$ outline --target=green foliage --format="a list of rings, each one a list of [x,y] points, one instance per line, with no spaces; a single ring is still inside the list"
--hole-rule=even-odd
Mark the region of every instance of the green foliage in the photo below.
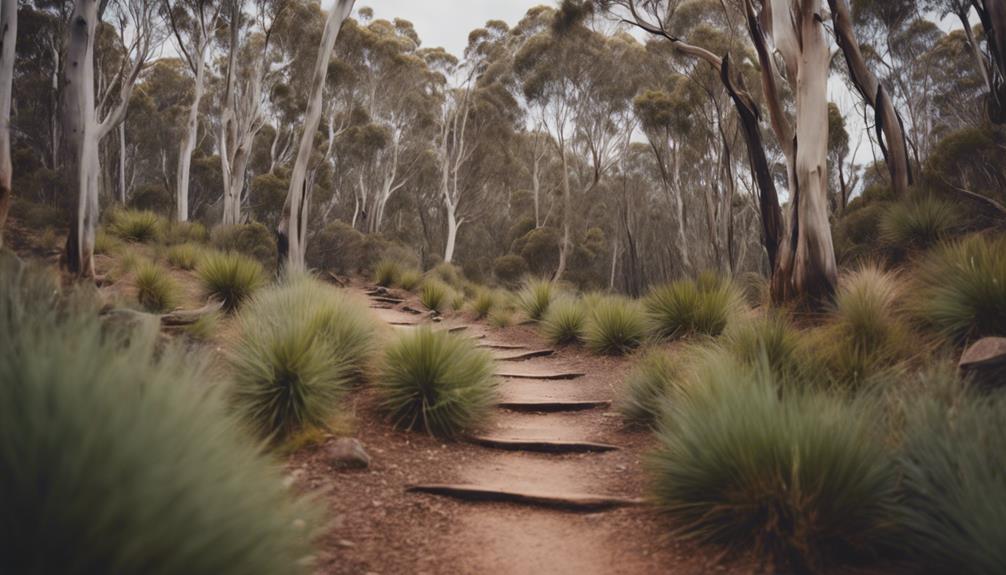
[[[197,341],[209,341],[215,336],[219,327],[220,317],[219,313],[205,314],[192,324],[186,327],[185,331],[188,336]]]
[[[170,245],[189,243],[205,243],[209,238],[209,233],[205,226],[198,222],[172,222],[167,228],[164,237],[165,242]]]
[[[538,276],[544,276],[552,273],[556,270],[559,261],[561,237],[558,231],[553,228],[542,227],[532,230],[519,241],[521,245],[520,256],[527,264],[531,274]]]
[[[722,347],[745,366],[754,366],[764,363],[777,377],[782,378],[798,375],[806,362],[803,356],[800,335],[783,314],[778,312],[739,322],[732,323],[723,334]]]
[[[499,329],[510,327],[515,323],[514,313],[513,310],[506,308],[497,308],[490,313],[488,317],[489,324],[493,327]]]
[[[880,222],[881,238],[893,247],[904,251],[929,248],[948,236],[961,225],[960,215],[955,206],[946,202],[930,198],[911,199],[893,204],[885,212]]]
[[[878,249],[878,240],[880,232],[880,223],[887,210],[887,203],[870,203],[853,210],[852,203],[835,227],[834,237],[836,256],[840,261],[847,262],[864,261],[876,256],[882,250]],[[862,199],[857,198],[857,202]]]
[[[584,340],[588,348],[595,353],[610,355],[618,355],[628,353],[642,344],[647,334],[646,318],[642,309],[635,301],[613,296],[604,299],[592,309],[584,330]]]
[[[179,269],[190,271],[196,268],[203,254],[203,248],[197,244],[191,243],[184,243],[172,246],[167,251],[166,258],[169,264]]]
[[[394,285],[398,282],[402,272],[400,264],[397,262],[389,260],[382,260],[376,267],[374,273],[374,281],[377,285],[385,287],[390,287]]]
[[[276,264],[277,247],[275,234],[262,224],[256,223],[221,226],[214,229],[211,236],[211,245],[221,251],[231,251],[240,253],[253,258],[269,269],[275,268]]]
[[[415,269],[405,269],[399,274],[397,282],[398,286],[403,289],[411,292],[419,285],[422,280],[422,273]]]
[[[550,305],[541,322],[541,330],[546,339],[556,345],[574,344],[583,342],[588,313],[584,302],[571,298],[562,298]]]
[[[897,475],[879,437],[875,437],[872,422],[878,415],[864,403],[853,404],[829,395],[792,390],[781,396],[769,369],[744,367],[721,355],[704,365],[684,393],[677,394],[662,418],[658,434],[659,448],[648,463],[654,496],[662,509],[679,522],[684,535],[738,549],[752,549],[776,563],[776,572],[814,571],[827,559],[842,559],[876,551],[889,540]]]
[[[494,363],[490,354],[477,348],[469,339],[444,332],[434,332],[425,327],[404,335],[391,345],[386,352],[377,387],[381,400],[381,406],[397,426],[412,430],[421,429],[439,437],[457,437],[463,432],[483,424],[490,414],[496,399],[496,383],[494,377]]]
[[[439,280],[434,278],[429,278],[423,281],[419,294],[421,303],[428,309],[434,311],[441,312],[447,307],[448,299],[452,294],[451,287]]]
[[[929,255],[916,272],[917,287],[913,292],[912,310],[927,324],[958,343],[973,338],[1006,335],[1006,237],[972,236],[957,242],[942,246]]]
[[[741,308],[741,296],[729,281],[720,279],[716,276],[706,275],[695,282],[681,280],[652,290],[645,301],[646,312],[654,333],[661,338],[674,339],[696,335],[716,337],[722,333],[733,316],[737,314]]]
[[[8,261],[0,264],[0,414],[0,530],[0,573],[82,575],[96,573],[145,574],[206,573],[237,575],[309,572],[303,560],[312,553],[310,541],[315,532],[316,516],[307,502],[297,500],[283,484],[281,470],[238,430],[203,369],[206,362],[173,346],[155,346],[156,330],[111,332],[79,297],[61,298],[56,284]]]
[[[263,291],[250,301],[238,316],[240,334],[232,356],[235,380],[230,399],[241,416],[261,437],[280,439],[305,428],[324,428],[337,411],[342,394],[361,377],[375,349],[374,323],[361,304],[308,277],[293,277],[283,284]]]
[[[986,575],[1001,574],[1006,566],[1006,484],[1002,471],[1006,468],[1006,403],[1000,395],[988,398],[969,395],[956,405],[948,406],[930,398],[917,400],[909,411],[899,460],[902,468],[903,512],[908,535],[905,540],[913,558],[919,565],[935,572]]]
[[[204,295],[218,299],[224,303],[224,310],[231,311],[237,309],[243,302],[265,283],[265,273],[259,262],[247,256],[232,252],[210,252],[203,257],[197,266],[196,273],[202,285]]]
[[[130,242],[145,243],[157,241],[161,238],[165,228],[164,220],[154,212],[146,211],[118,210],[111,215],[111,223],[108,227],[109,232],[122,239]]]
[[[453,264],[442,262],[428,272],[429,276],[442,282],[453,288],[461,288],[465,280],[459,268]]]
[[[122,242],[116,237],[105,231],[104,228],[99,228],[96,233],[95,240],[94,250],[96,254],[102,254],[109,255],[118,252],[122,247]]]
[[[484,319],[497,307],[497,297],[495,293],[487,289],[482,289],[472,301],[472,309],[477,319]]]
[[[158,313],[169,312],[177,306],[181,298],[181,289],[168,270],[154,263],[146,262],[137,268],[134,283],[138,302],[148,311]]]
[[[542,279],[530,279],[525,282],[523,287],[517,294],[519,307],[531,321],[539,321],[543,318],[554,298],[558,295],[556,286],[550,281]]]
[[[618,402],[618,410],[629,423],[646,426],[653,425],[667,407],[672,393],[678,389],[683,373],[680,359],[663,350],[656,349],[648,352],[638,361],[628,376],[623,398]]]
[[[360,271],[360,257],[362,253],[365,238],[363,234],[345,222],[337,220],[325,226],[309,244],[307,258],[308,262],[312,267],[344,275]]]
[[[494,274],[497,280],[502,284],[509,287],[513,287],[518,285],[522,278],[527,274],[529,270],[527,262],[519,255],[510,254],[496,258],[493,265]]]

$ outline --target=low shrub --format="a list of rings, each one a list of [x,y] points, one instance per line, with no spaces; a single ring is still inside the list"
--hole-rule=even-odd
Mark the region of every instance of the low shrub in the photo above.
[[[755,366],[764,361],[773,374],[782,378],[798,375],[803,369],[806,362],[801,345],[801,335],[782,313],[776,312],[744,321],[732,323],[723,334],[722,346],[738,360],[746,366]]]
[[[441,262],[428,272],[428,277],[434,278],[454,288],[461,288],[465,280],[463,275],[459,268],[451,263]]]
[[[441,312],[445,309],[452,294],[451,288],[443,282],[436,279],[430,278],[423,281],[419,294],[421,303],[428,309],[434,311]]]
[[[422,282],[422,274],[420,271],[413,269],[404,269],[399,275],[397,281],[398,287],[411,292]]]
[[[60,296],[56,285],[38,281],[25,269],[4,261],[0,266],[0,397],[0,523],[0,572],[78,575],[97,573],[214,573],[232,575],[310,572],[306,565],[318,519],[309,502],[299,499],[284,485],[282,471],[240,432],[204,370],[206,362],[173,346],[155,346],[156,330],[113,332],[98,319],[93,303]]]
[[[912,309],[923,322],[959,344],[971,339],[989,336],[1006,336],[1006,236],[988,237],[976,235],[938,248],[921,263],[915,275],[915,287],[912,291]]]
[[[459,311],[463,309],[467,301],[465,294],[462,292],[453,292],[449,302],[451,307],[452,311]]]
[[[521,256],[513,254],[508,254],[495,259],[493,267],[494,276],[502,284],[509,287],[517,286],[529,270],[527,262]]]
[[[160,216],[153,212],[147,211],[119,210],[111,215],[111,223],[108,227],[108,231],[119,238],[130,242],[145,243],[157,241],[161,238],[165,228],[165,222]]]
[[[202,286],[204,296],[215,298],[223,302],[225,311],[234,311],[250,296],[265,283],[265,273],[259,262],[247,256],[232,252],[225,253],[212,252],[205,255],[198,264],[196,272]]]
[[[238,316],[239,336],[232,355],[234,374],[232,401],[240,415],[260,436],[282,440],[293,432],[308,428],[324,428],[337,410],[341,396],[354,383],[361,380],[375,349],[374,323],[360,303],[308,277],[293,277],[283,284],[263,291],[254,297]]]
[[[469,339],[444,332],[434,332],[427,328],[420,328],[414,332],[406,334],[388,348],[377,383],[382,408],[398,427],[413,430],[420,429],[439,437],[456,437],[463,432],[482,425],[490,414],[496,399],[496,384],[494,376],[494,363],[490,354],[477,348]]]
[[[890,205],[880,220],[880,238],[887,244],[903,251],[929,248],[950,235],[961,224],[959,212],[955,206],[943,201],[931,198],[911,199]]]
[[[646,321],[643,311],[636,302],[619,297],[609,297],[595,305],[584,328],[584,341],[591,352],[608,355],[619,355],[627,353],[640,346],[646,337]]]
[[[497,305],[497,298],[495,293],[487,289],[482,289],[475,297],[472,302],[472,310],[477,319],[484,319],[494,310]]]
[[[209,232],[203,224],[198,222],[173,222],[167,226],[164,236],[165,243],[172,245],[188,243],[204,243],[208,241],[210,236]]]
[[[515,324],[514,311],[508,308],[498,308],[489,313],[488,320],[489,324],[493,327],[499,329],[510,327]]]
[[[679,522],[681,534],[706,542],[720,544],[739,550],[752,550],[776,564],[775,572],[818,571],[824,562],[872,554],[891,542],[896,483],[895,468],[872,424],[878,415],[864,403],[850,403],[833,396],[794,390],[780,396],[779,385],[766,367],[749,368],[728,360],[706,364],[684,392],[676,395],[663,416],[658,434],[659,448],[648,462],[653,494],[660,507]]]
[[[105,228],[99,228],[96,233],[95,239],[94,250],[96,254],[100,254],[111,255],[121,250],[122,246],[122,242],[116,237],[105,231]]]
[[[386,287],[390,287],[394,285],[398,282],[402,272],[401,267],[397,262],[389,260],[382,260],[375,268],[373,279],[378,286]]]
[[[136,272],[134,282],[138,302],[148,311],[158,313],[169,312],[177,306],[181,298],[181,289],[178,283],[171,276],[169,271],[159,265],[149,262],[140,265]]]
[[[570,298],[562,298],[550,305],[541,322],[541,330],[546,339],[556,345],[576,344],[583,341],[588,312],[582,301]]]
[[[211,235],[211,244],[216,250],[237,252],[255,259],[268,269],[276,268],[277,247],[275,233],[271,231],[262,224],[256,223],[221,226],[214,229]]]
[[[674,339],[697,335],[715,337],[720,335],[741,308],[741,296],[729,281],[708,274],[701,282],[680,281],[652,290],[645,300],[645,308],[654,333],[660,338]]]
[[[533,321],[540,321],[544,316],[554,298],[558,295],[556,286],[550,281],[541,279],[532,279],[525,282],[524,286],[517,294],[519,308],[523,311],[528,318]]]
[[[203,253],[203,248],[194,243],[184,243],[172,246],[167,250],[166,257],[169,264],[179,269],[188,271],[195,270]]]
[[[618,409],[627,422],[638,425],[648,426],[654,425],[670,401],[672,392],[679,386],[682,375],[681,359],[663,350],[651,350],[640,359],[628,376],[623,397],[618,403]]]

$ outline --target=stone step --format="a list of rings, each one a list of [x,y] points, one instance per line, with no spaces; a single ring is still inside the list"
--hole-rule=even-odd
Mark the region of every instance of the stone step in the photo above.
[[[623,507],[640,505],[645,502],[641,499],[583,493],[541,491],[531,490],[505,489],[464,484],[419,484],[406,486],[406,492],[423,493],[449,497],[466,501],[499,502],[511,503],[541,508],[546,508],[577,512],[587,512],[600,511]]]
[[[496,374],[498,377],[510,379],[550,380],[571,380],[584,377],[587,374],[580,372],[550,371],[529,371],[503,370]]]
[[[529,439],[486,436],[472,436],[467,439],[473,443],[487,447],[512,451],[523,451],[553,453],[595,453],[619,450],[618,446],[602,443],[583,441],[576,441]]]
[[[551,356],[555,353],[555,349],[540,349],[534,350],[508,353],[495,356],[498,361],[521,361],[534,358]]]
[[[527,401],[504,401],[497,404],[498,408],[520,412],[536,412],[543,413],[564,412],[581,411],[605,407],[610,407],[612,401],[604,400],[556,400],[552,401],[548,400],[531,400]]]
[[[404,301],[403,299],[385,296],[370,296],[370,299],[375,302],[382,303],[397,305],[403,303]]]
[[[506,351],[507,350],[524,350],[529,348],[525,345],[517,344],[508,344],[496,343],[486,342],[488,343],[483,343],[478,346],[489,349]]]

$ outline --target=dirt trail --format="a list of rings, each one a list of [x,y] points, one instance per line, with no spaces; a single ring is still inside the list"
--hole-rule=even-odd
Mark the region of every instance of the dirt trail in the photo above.
[[[497,358],[501,403],[493,420],[469,442],[441,443],[422,434],[393,431],[375,415],[365,392],[359,400],[358,435],[374,453],[376,463],[364,473],[332,473],[320,453],[294,456],[290,464],[310,487],[328,489],[336,523],[320,559],[320,573],[380,573],[565,574],[749,572],[716,564],[718,558],[668,538],[670,528],[656,512],[642,503],[642,454],[649,444],[649,433],[627,431],[609,406],[628,367],[624,360],[593,357],[571,349],[552,350],[525,326],[496,330],[458,316],[434,324],[427,314],[408,313],[402,307],[420,308],[403,293],[369,294],[374,314],[399,331],[426,324],[473,338]],[[497,491],[532,503],[470,500],[471,490],[484,497]],[[459,488],[456,497],[408,491],[416,486]],[[601,511],[584,511],[575,504],[586,501],[600,504]],[[527,360],[513,357],[523,352],[540,352]]]

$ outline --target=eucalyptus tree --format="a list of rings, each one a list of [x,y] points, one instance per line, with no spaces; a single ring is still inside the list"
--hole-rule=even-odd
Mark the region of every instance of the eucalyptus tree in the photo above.
[[[103,139],[124,120],[134,86],[155,49],[163,38],[155,22],[156,4],[154,0],[122,0],[106,5],[118,22],[120,34],[118,38],[124,53],[114,79],[104,83],[104,91],[96,98],[95,53],[98,27],[102,16],[98,0],[76,0],[68,22],[64,64],[61,76],[61,157],[66,185],[74,203],[70,230],[66,247],[66,261],[71,273],[91,278],[94,274],[94,243],[99,211],[99,174],[101,169],[99,147]]]
[[[163,0],[165,17],[176,41],[175,46],[192,75],[193,81],[192,95],[179,148],[175,180],[176,190],[175,198],[176,220],[182,222],[188,221],[190,215],[189,202],[190,177],[192,158],[197,142],[199,126],[200,108],[205,91],[208,60],[214,39],[221,21],[220,15],[226,2],[218,0]]]
[[[12,191],[11,129],[11,107],[16,49],[18,0],[0,0],[0,249],[4,243],[4,229],[11,201]]]

